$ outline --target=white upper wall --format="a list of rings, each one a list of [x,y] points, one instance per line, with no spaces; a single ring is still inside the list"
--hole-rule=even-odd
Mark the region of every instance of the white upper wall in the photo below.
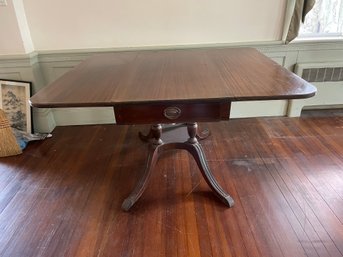
[[[1,37],[0,44],[0,55],[22,54],[25,53],[25,49],[23,41],[21,35],[16,15],[12,1],[7,1],[7,6],[0,6],[0,33]]]
[[[64,0],[55,1],[49,0],[23,0],[28,24],[35,50],[49,50],[95,48],[128,47],[197,44],[224,43],[259,41],[270,41],[281,40],[285,9],[287,0],[246,0],[242,1],[232,0],[149,0],[142,1],[132,0],[103,0],[99,1],[81,0],[68,1]]]

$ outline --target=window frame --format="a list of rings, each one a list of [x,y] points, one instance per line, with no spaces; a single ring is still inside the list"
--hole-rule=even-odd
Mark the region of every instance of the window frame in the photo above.
[[[328,36],[329,33],[318,34],[314,35],[297,36],[291,43],[312,42],[330,42],[335,41],[333,42],[339,41],[343,41],[343,31],[342,34],[338,33],[330,33],[332,35]],[[283,32],[282,37],[282,41],[285,43],[291,20],[295,6],[296,0],[287,0],[286,5],[284,24]]]

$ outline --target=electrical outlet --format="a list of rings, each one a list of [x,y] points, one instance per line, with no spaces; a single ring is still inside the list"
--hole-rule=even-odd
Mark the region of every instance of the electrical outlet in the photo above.
[[[0,6],[7,6],[7,0],[0,0]]]

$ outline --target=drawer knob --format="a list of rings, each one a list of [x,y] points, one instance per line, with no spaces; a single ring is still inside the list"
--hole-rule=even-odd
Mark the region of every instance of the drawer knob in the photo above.
[[[164,112],[163,113],[166,118],[172,120],[179,118],[181,114],[181,109],[177,107],[167,107],[168,108],[164,109]]]

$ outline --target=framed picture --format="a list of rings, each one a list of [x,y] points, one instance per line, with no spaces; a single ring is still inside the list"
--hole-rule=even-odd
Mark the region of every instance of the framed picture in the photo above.
[[[31,83],[23,81],[3,80],[0,79],[0,107],[6,114],[10,124],[12,127],[17,129],[28,133],[32,133],[32,118],[31,107],[29,103],[29,99],[31,95]]]

